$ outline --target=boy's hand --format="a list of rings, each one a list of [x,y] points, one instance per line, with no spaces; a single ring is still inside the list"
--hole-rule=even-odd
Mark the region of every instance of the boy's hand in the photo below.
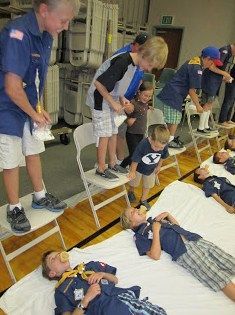
[[[160,221],[167,218],[169,214],[168,212],[164,212],[160,214],[155,217],[156,222],[157,221]]]
[[[127,175],[130,180],[131,180],[135,179],[136,175],[136,174],[137,173],[130,171],[128,175]]]
[[[91,284],[87,291],[87,292],[84,297],[83,300],[83,304],[86,308],[88,306],[89,302],[93,300],[96,296],[101,294],[101,289],[99,284],[97,283],[95,284]]]
[[[96,272],[94,273],[88,277],[88,283],[90,284],[99,283],[100,281],[104,276],[104,272]]]
[[[161,167],[158,168],[157,166],[155,170],[155,175],[159,175],[158,174],[160,171]]]
[[[113,110],[119,114],[123,112],[123,108],[120,103],[116,102],[115,101],[112,105]]]

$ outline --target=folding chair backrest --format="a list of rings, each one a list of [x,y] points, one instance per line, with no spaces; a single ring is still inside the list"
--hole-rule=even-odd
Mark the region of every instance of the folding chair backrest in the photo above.
[[[87,146],[95,143],[95,140],[93,132],[93,128],[92,123],[86,123],[76,128],[73,135],[75,144],[76,145],[77,153],[80,157],[81,150]]]

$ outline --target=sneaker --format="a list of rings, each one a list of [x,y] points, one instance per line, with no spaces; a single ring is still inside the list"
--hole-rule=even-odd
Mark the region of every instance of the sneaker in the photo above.
[[[108,167],[111,171],[112,171],[123,174],[128,174],[128,170],[125,168],[117,164],[115,164],[112,168],[109,164]]]
[[[206,129],[204,129],[202,130],[197,128],[197,133],[204,134],[205,135],[207,135],[211,132]]]
[[[207,132],[218,133],[218,129],[215,127],[208,127],[210,128],[205,128],[205,129]]]
[[[118,181],[119,179],[119,177],[114,174],[107,169],[102,172],[98,171],[98,168],[95,173],[97,175],[103,178],[103,179],[107,179],[109,181]]]
[[[179,138],[179,136],[175,137],[174,136],[174,140],[177,144],[178,143],[183,146],[184,146],[184,144]]]
[[[128,192],[128,197],[130,202],[135,202],[136,201],[136,197],[134,193],[135,192],[130,192],[132,191]]]
[[[170,148],[179,149],[183,148],[183,144],[182,144],[177,141],[174,140],[176,139],[173,140],[168,143],[168,147]]]
[[[145,201],[140,201],[140,205],[142,205],[146,207],[146,208],[148,212],[151,208],[151,205],[146,201],[148,200],[143,200]]]
[[[21,208],[16,207],[12,210],[10,210],[10,206],[8,204],[7,209],[7,221],[10,223],[12,231],[16,233],[24,233],[30,231],[31,227],[30,223],[26,216],[23,208],[19,209]]]
[[[44,197],[39,200],[36,200],[35,196],[33,194],[32,207],[32,208],[37,209],[46,209],[53,212],[59,212],[63,210],[67,207],[67,204],[65,202],[61,201],[56,197],[49,193],[46,193]]]

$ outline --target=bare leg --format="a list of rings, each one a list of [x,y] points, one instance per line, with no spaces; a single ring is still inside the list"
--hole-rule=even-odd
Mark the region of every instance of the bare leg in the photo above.
[[[109,160],[109,164],[113,167],[117,162],[116,155],[117,139],[117,135],[115,135],[117,134],[113,135],[109,138],[108,145]]]
[[[6,191],[9,204],[10,204],[14,205],[19,203],[19,167],[15,167],[17,168],[9,169],[4,169],[3,172],[3,179]]]
[[[169,131],[171,136],[174,136],[176,132],[178,125],[176,124],[167,124]]]
[[[44,189],[42,177],[42,173],[40,157],[37,153],[36,155],[30,155],[25,157],[26,161],[26,167],[30,178],[35,192],[38,192],[43,190]]]
[[[141,201],[143,201],[147,200],[149,192],[149,188],[144,188],[143,186],[142,191]]]
[[[105,162],[106,158],[107,149],[109,140],[109,137],[100,137],[99,140],[99,144],[97,150],[97,154],[98,170],[103,173],[106,168]]]
[[[224,294],[232,300],[235,301],[235,284],[232,282],[229,283],[229,284],[225,286],[222,290]]]
[[[117,159],[121,161],[125,158],[125,149],[124,151],[125,145],[125,138],[123,138],[118,135],[117,136],[117,145],[116,149]]]

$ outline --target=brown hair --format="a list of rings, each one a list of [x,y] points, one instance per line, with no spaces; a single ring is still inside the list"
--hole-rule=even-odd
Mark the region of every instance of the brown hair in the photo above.
[[[222,164],[224,163],[220,162],[220,157],[218,155],[219,152],[215,152],[217,153],[214,153],[213,158],[213,163],[218,164]]]
[[[156,36],[152,36],[154,37],[149,38],[144,44],[140,46],[138,52],[142,57],[144,59],[153,64],[155,68],[159,69],[163,68],[166,62],[168,55],[168,47],[165,41],[162,37]]]
[[[205,180],[206,179],[202,179],[198,177],[201,175],[196,172],[201,168],[197,168],[194,172],[194,177],[193,178],[196,183],[203,184]]]
[[[150,138],[154,141],[158,141],[163,144],[167,144],[169,141],[170,137],[170,133],[166,125],[162,124],[157,124],[154,128],[150,134]]]

